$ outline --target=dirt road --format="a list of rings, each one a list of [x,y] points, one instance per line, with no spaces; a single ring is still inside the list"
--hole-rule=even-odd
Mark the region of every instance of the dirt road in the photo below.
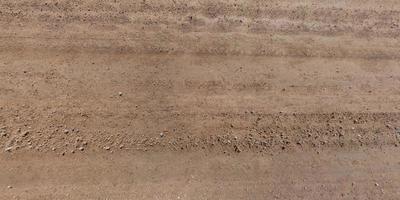
[[[53,1],[25,0],[3,0],[0,6],[0,199],[399,199],[400,161],[399,157],[400,133],[400,5],[395,1],[310,1],[179,1],[71,0]]]
[[[309,152],[283,153],[271,156],[256,156],[251,153],[243,153],[231,156],[227,156],[223,154],[162,152],[136,153],[129,152],[111,154],[88,153],[76,155],[68,155],[61,158],[53,155],[26,155],[8,155],[0,160],[5,171],[0,171],[0,191],[3,199],[38,199],[42,200],[63,199],[398,199],[399,195],[400,179],[398,173],[400,166],[398,159],[400,155],[398,149],[389,148],[387,149],[371,149],[364,151],[324,151],[319,154]]]

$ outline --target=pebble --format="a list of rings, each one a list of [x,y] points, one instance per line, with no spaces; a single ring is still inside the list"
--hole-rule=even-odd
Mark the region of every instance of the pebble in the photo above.
[[[6,148],[5,149],[6,152],[11,152],[13,148],[12,147],[8,147]]]
[[[29,131],[25,131],[22,135],[22,137],[26,137],[30,132]]]
[[[235,148],[235,152],[240,153],[241,151],[241,149],[236,145],[233,147]]]
[[[164,133],[162,131],[160,134],[160,137],[164,137]]]
[[[124,94],[121,92],[119,92],[118,95],[121,96]]]
[[[9,185],[10,186],[7,186],[8,189],[12,189],[13,187]]]
[[[79,147],[80,152],[81,151],[84,151],[84,147]]]
[[[70,133],[69,132],[68,128],[67,130],[66,128],[63,132],[66,134]]]
[[[111,147],[107,146],[103,148],[106,150],[110,150],[110,148]]]
[[[374,186],[379,187],[379,184],[377,183],[374,184],[376,185]]]

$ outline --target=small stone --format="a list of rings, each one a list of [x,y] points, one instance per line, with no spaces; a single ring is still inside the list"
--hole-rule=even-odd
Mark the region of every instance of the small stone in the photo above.
[[[121,96],[124,94],[121,92],[119,92],[118,95]]]
[[[103,148],[106,150],[110,150],[110,148],[111,147],[107,146]]]
[[[164,137],[165,135],[162,131],[160,134],[160,137]]]
[[[71,150],[71,153],[74,154],[75,152],[75,150]]]
[[[13,187],[9,185],[10,186],[7,186],[8,189],[12,189]]]
[[[63,132],[66,134],[70,133],[69,132],[68,128],[67,130],[66,128]]]
[[[235,152],[240,153],[241,151],[241,149],[236,145],[233,147],[235,148]]]
[[[6,148],[5,149],[6,152],[11,152],[13,148],[12,147],[8,147]]]
[[[61,154],[63,157],[66,153],[67,152],[62,152]]]
[[[54,147],[53,146],[52,151],[55,151],[57,149]]]
[[[25,131],[22,135],[22,137],[26,137],[30,132],[29,131]]]
[[[374,186],[379,187],[379,184],[377,183],[374,184],[376,185]]]
[[[124,148],[124,145],[120,145],[119,148],[122,149]]]
[[[81,151],[84,151],[84,147],[79,147],[80,152]]]

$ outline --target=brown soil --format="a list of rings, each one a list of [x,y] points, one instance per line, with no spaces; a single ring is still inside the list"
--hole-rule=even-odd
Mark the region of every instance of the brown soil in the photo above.
[[[67,0],[55,1],[23,0],[2,0],[0,4],[0,190],[0,199],[395,199],[399,198],[400,171],[398,147],[400,143],[400,5],[395,1],[311,1],[234,1],[229,0],[207,1],[152,0],[134,1]]]

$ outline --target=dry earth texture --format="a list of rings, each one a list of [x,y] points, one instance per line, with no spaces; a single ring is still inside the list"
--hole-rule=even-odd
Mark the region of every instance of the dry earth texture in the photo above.
[[[28,0],[1,0],[0,8],[0,199],[30,199],[34,200],[75,199],[333,199],[400,199],[400,59],[400,4],[394,0],[337,0],[269,1],[219,0],[208,1],[162,0],[60,0],[56,1]]]

